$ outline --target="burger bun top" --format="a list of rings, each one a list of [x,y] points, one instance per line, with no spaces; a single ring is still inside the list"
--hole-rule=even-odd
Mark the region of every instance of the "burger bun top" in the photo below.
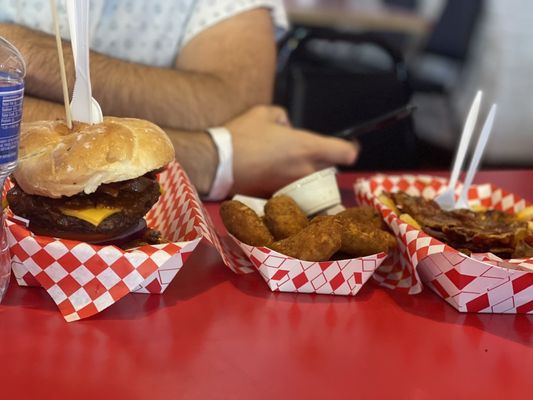
[[[144,120],[129,118],[106,117],[102,123],[90,125],[75,121],[70,131],[63,120],[22,123],[19,150],[19,161],[14,176],[17,183],[26,193],[54,198],[65,196],[72,196],[83,192],[87,194],[93,193],[102,184],[122,181],[139,177],[151,171],[160,169],[174,159],[174,148],[166,133],[156,125]]]

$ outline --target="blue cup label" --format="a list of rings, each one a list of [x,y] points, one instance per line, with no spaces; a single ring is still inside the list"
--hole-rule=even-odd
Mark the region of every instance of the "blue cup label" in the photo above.
[[[22,112],[24,89],[24,85],[20,83],[14,83],[7,85],[5,83],[0,86],[0,164],[8,163],[16,161],[18,156],[18,145],[19,141],[20,125],[22,117]]]

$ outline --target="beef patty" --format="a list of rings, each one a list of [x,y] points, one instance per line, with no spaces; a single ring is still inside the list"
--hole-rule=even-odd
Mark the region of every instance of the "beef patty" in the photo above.
[[[13,213],[30,221],[30,229],[41,231],[45,230],[50,233],[59,232],[81,232],[95,234],[115,235],[131,228],[138,223],[157,201],[160,195],[160,188],[153,172],[131,180],[101,185],[92,195],[83,193],[70,197],[63,197],[56,199],[41,196],[25,194],[16,184],[7,194],[7,201]],[[97,208],[99,207],[118,208],[122,210],[107,217],[97,226],[75,217],[63,214],[60,209],[76,209]]]

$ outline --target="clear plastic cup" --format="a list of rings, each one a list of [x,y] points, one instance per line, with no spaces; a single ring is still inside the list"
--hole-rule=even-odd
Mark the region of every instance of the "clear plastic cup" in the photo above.
[[[5,214],[1,212],[0,225],[0,302],[1,302],[6,292],[9,285],[11,272],[11,261],[8,244],[5,225]]]
[[[18,147],[20,135],[20,128],[22,117],[22,106],[24,94],[24,79],[26,68],[24,59],[18,49],[4,38],[0,36],[0,192],[3,188],[5,179],[16,167],[18,159]],[[11,269],[11,263],[5,228],[5,215],[3,211],[0,220],[0,301],[2,300],[9,284]]]
[[[26,69],[24,60],[16,47],[2,37],[0,37],[0,189],[3,188],[3,184],[6,177],[15,169],[18,158],[18,148],[20,133],[20,128],[22,117],[24,90],[24,78]]]

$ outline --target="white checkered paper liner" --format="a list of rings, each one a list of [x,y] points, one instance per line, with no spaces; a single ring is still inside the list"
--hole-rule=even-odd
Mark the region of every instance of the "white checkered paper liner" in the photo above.
[[[81,242],[29,236],[25,228],[8,221],[8,240],[12,257],[12,265],[14,274],[18,281],[23,280],[25,274],[29,273],[50,295],[67,321],[73,321],[91,316],[108,307],[142,284],[154,273],[160,269],[179,268],[188,255],[193,251],[199,240],[188,242],[180,242],[151,246],[144,246],[132,251],[125,252],[113,246],[92,246]]]
[[[147,246],[125,251],[112,246],[96,246],[81,242],[38,236],[34,235],[18,221],[7,221],[8,236],[14,274],[20,286],[43,286],[56,303],[67,321],[73,321],[91,316],[108,307],[130,292],[147,293],[163,293],[203,237],[220,251],[226,265],[237,273],[248,272],[250,268],[239,264],[222,245],[207,214],[186,174],[177,162],[172,162],[159,178],[163,191],[159,201],[146,217],[148,225],[161,231],[163,236],[170,239],[171,243]]]
[[[476,254],[471,257],[465,255],[403,222],[387,207],[380,203],[377,198],[383,191],[393,192],[402,190],[412,195],[433,198],[445,188],[447,183],[445,179],[423,175],[400,175],[396,176],[378,175],[368,179],[358,180],[355,185],[356,200],[361,204],[371,205],[380,211],[384,219],[395,234],[398,246],[397,250],[373,276],[380,285],[393,289],[415,294],[422,290],[420,277],[439,295],[460,311],[481,312],[533,313],[533,298],[531,288],[533,286],[532,259],[502,260],[492,254]],[[525,200],[490,184],[472,185],[469,191],[469,203],[514,213],[529,205]],[[438,275],[439,279],[431,279],[432,274],[426,270],[437,260],[445,269],[446,261],[441,254],[453,254],[461,258],[462,262],[457,264],[457,276],[452,272]],[[486,274],[481,277],[481,271],[489,271],[494,275],[496,270],[505,275],[506,284],[486,278]],[[456,191],[456,196],[460,191],[460,185]],[[468,286],[463,286],[463,282],[469,282]],[[431,272],[436,273],[434,267]],[[455,286],[454,291],[450,285]],[[483,290],[479,290],[480,284]]]
[[[250,264],[242,261],[241,257],[235,254],[231,247],[225,244],[218,235],[209,214],[202,204],[196,191],[190,182],[185,172],[175,161],[168,166],[164,174],[159,177],[160,182],[165,190],[158,203],[163,207],[155,207],[147,214],[147,222],[160,228],[164,236],[191,239],[201,236],[217,249],[225,265],[235,273],[242,274],[253,272]],[[178,212],[169,213],[168,209]]]
[[[260,274],[272,291],[303,293],[311,293],[337,295],[354,295],[358,292],[384,260],[387,255],[383,253],[352,259],[318,262],[305,261],[292,258],[265,247],[256,247],[247,245],[230,235]]]
[[[190,242],[184,242],[180,252],[172,255],[167,253],[164,248],[159,250],[151,256],[161,261],[165,260],[154,273],[149,276],[139,285],[133,291],[137,293],[163,293],[183,266],[187,257],[183,257],[192,253],[201,240],[201,238],[198,238]]]
[[[503,268],[485,263],[473,257],[469,257],[460,253],[448,253],[444,252],[430,255],[420,261],[418,268],[422,280],[434,291],[460,312],[501,313],[533,313],[533,275],[530,271],[507,268]]]

